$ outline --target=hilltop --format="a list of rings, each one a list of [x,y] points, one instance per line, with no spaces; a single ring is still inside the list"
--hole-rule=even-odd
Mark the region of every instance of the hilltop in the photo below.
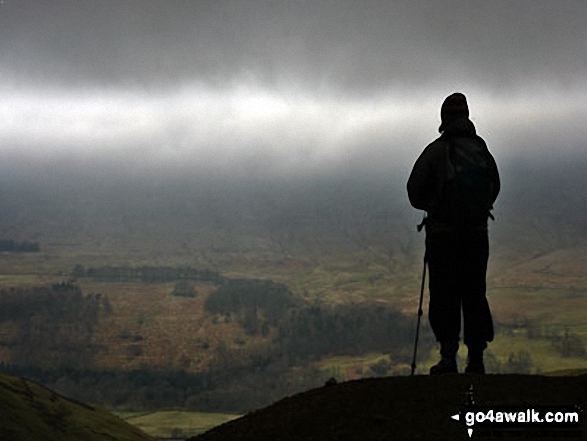
[[[98,407],[67,398],[30,380],[6,375],[0,375],[0,403],[2,403],[2,412],[0,412],[0,439],[14,441],[32,441],[36,440],[53,441],[76,441],[80,440],[89,441],[153,441],[153,439],[116,416]]]
[[[496,375],[477,377],[462,375],[447,376],[442,378],[426,376],[373,378],[328,385],[286,398],[268,407],[251,413],[213,429],[187,441],[253,440],[257,441],[364,440],[452,440],[468,439],[465,427],[450,417],[460,411],[465,400],[467,390],[473,384],[474,399],[477,404],[485,403],[515,405],[573,405],[584,402],[587,397],[587,374],[576,376]],[[570,434],[559,432],[546,435],[532,436],[532,440],[549,439]],[[587,439],[587,432],[584,422],[580,429],[580,435],[571,439]],[[515,436],[515,433],[503,431],[503,437]],[[494,439],[494,436],[484,436],[483,439]],[[517,433],[525,437],[529,433]]]

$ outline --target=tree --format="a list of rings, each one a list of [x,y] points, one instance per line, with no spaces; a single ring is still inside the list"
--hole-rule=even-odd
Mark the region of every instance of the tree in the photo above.
[[[176,282],[173,290],[171,294],[175,296],[186,297],[196,297],[198,294],[193,283],[188,280],[183,279]]]

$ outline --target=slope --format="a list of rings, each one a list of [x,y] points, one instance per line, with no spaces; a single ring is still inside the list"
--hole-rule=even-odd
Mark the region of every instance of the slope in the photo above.
[[[48,441],[75,441],[79,440],[90,441],[148,441],[153,439],[144,433],[103,409],[66,398],[30,380],[0,374],[0,401],[2,408],[0,415],[0,440],[21,441],[41,440]]]

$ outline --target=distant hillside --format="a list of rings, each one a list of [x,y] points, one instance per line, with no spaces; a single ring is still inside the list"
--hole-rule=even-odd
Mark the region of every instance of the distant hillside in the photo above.
[[[374,378],[329,385],[284,399],[264,409],[250,413],[187,441],[219,441],[229,440],[252,441],[369,440],[468,440],[467,427],[450,418],[461,410],[466,398],[468,389],[473,385],[473,398],[476,404],[525,405],[529,408],[533,406],[560,405],[573,406],[578,403],[584,403],[587,396],[587,375],[559,377],[520,375],[488,375],[481,377],[456,375],[439,378],[427,376]],[[540,428],[540,433],[501,431],[502,438],[531,436],[535,440],[549,440],[572,435],[572,439],[587,439],[587,431],[584,421],[578,429],[570,429],[573,433],[560,429],[555,433],[545,433],[546,428]],[[500,434],[474,429],[473,437],[483,435],[482,439],[493,439]]]
[[[114,441],[148,441],[153,439],[114,415],[100,408],[69,399],[30,380],[0,374],[0,403],[2,411],[0,413],[0,440],[13,441]]]

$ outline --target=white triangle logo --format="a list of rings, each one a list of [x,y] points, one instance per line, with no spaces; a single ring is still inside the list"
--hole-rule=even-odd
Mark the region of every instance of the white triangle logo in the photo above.
[[[466,431],[468,431],[468,434],[471,439],[473,431],[473,430],[474,429],[470,428]]]
[[[457,421],[459,421],[460,417],[460,415],[458,414],[454,414],[456,415],[452,415],[451,418]]]

